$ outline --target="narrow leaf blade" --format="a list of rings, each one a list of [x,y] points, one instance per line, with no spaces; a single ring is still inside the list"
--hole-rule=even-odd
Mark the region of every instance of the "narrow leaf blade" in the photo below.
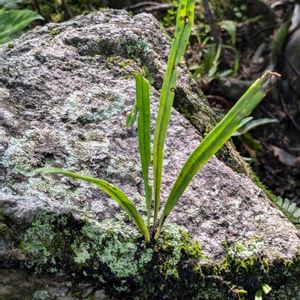
[[[254,83],[234,106],[226,115],[204,139],[198,147],[192,152],[180,172],[174,184],[164,207],[160,222],[160,225],[156,235],[157,238],[167,217],[193,178],[202,166],[216,153],[238,128],[242,120],[248,116],[264,97],[275,83],[280,75],[273,72],[268,72],[254,82]]]
[[[141,159],[142,173],[144,184],[145,196],[146,200],[147,218],[147,223],[149,228],[150,222],[151,209],[152,197],[152,189],[149,183],[149,169],[151,161],[151,129],[150,106],[150,92],[149,94],[150,87],[149,83],[140,73],[136,75],[136,99],[137,107],[139,112],[138,121],[138,127],[139,149]]]
[[[160,203],[160,194],[162,178],[162,172],[164,145],[169,121],[174,98],[174,93],[178,75],[177,66],[179,63],[186,48],[194,20],[194,0],[181,0],[179,6],[177,15],[175,33],[170,52],[167,65],[167,69],[162,88],[160,98],[158,115],[157,117],[154,138],[153,163],[154,177],[154,228],[156,225]]]
[[[146,241],[149,241],[150,239],[148,230],[142,218],[136,209],[134,205],[128,198],[120,189],[104,180],[96,178],[80,175],[80,174],[63,169],[59,168],[43,168],[36,171],[37,174],[60,174],[71,178],[84,180],[84,181],[95,184],[97,186],[109,196],[118,203],[138,227],[144,236]]]

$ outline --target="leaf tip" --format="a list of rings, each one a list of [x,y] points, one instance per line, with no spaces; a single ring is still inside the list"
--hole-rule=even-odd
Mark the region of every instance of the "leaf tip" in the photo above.
[[[261,76],[262,88],[263,92],[268,92],[277,82],[281,76],[279,73],[275,72],[267,71],[268,72],[264,73],[262,77]]]

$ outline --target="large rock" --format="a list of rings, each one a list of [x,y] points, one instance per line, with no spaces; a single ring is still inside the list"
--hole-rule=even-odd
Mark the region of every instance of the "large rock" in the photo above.
[[[133,75],[141,65],[147,66],[155,82],[152,92],[152,111],[153,129],[157,104],[169,47],[169,38],[164,35],[158,22],[150,15],[142,14],[131,17],[125,11],[108,11],[81,16],[62,24],[52,24],[34,29],[9,45],[4,45],[0,50],[0,153],[1,157],[0,172],[0,207],[9,227],[12,223],[22,231],[22,226],[28,226],[39,213],[44,211],[73,214],[76,219],[82,217],[101,220],[114,216],[119,207],[96,188],[84,183],[57,177],[26,177],[27,173],[33,169],[47,165],[63,167],[108,180],[120,187],[133,199],[141,199],[142,185],[136,130],[125,128],[126,116],[133,106],[135,95],[135,85]],[[168,220],[177,224],[189,232],[201,244],[204,255],[215,263],[222,261],[227,254],[224,244],[248,243],[257,242],[249,255],[263,257],[272,266],[277,259],[295,260],[300,244],[299,233],[258,187],[245,175],[236,173],[214,156],[194,179]],[[172,183],[188,155],[198,144],[201,139],[199,132],[204,132],[215,121],[214,116],[201,93],[190,78],[185,66],[181,66],[176,101],[179,106],[193,111],[197,116],[197,130],[181,114],[173,110],[166,143],[162,197],[166,198]],[[4,242],[10,238],[3,236],[1,256],[6,259],[8,254],[17,259],[19,254],[12,254],[11,246]]]

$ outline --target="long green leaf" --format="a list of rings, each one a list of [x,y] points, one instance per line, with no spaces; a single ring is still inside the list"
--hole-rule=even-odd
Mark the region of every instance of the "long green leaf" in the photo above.
[[[194,0],[181,0],[178,10],[176,22],[176,26],[174,39],[172,43],[167,65],[167,69],[162,88],[160,98],[159,109],[156,124],[154,139],[153,161],[154,177],[154,227],[156,226],[160,202],[160,194],[162,178],[162,172],[164,145],[169,121],[174,98],[174,93],[178,74],[177,67],[184,53],[190,34],[194,19]]]
[[[147,227],[144,222],[134,205],[128,198],[120,189],[104,180],[96,178],[84,176],[74,172],[59,168],[43,168],[38,170],[35,172],[42,174],[59,174],[76,179],[80,179],[88,182],[93,183],[96,185],[109,196],[119,204],[138,227],[144,236],[146,241],[150,241],[150,236]]]
[[[24,29],[31,23],[35,20],[40,19],[42,20],[44,18],[35,12],[30,10],[8,10],[0,9],[0,44],[4,43],[10,40],[13,35],[18,33]]]
[[[139,146],[139,150],[141,159],[142,173],[144,184],[145,196],[146,200],[147,216],[147,224],[149,228],[150,222],[151,211],[152,193],[152,189],[149,183],[149,170],[151,159],[151,134],[150,111],[150,95],[149,91],[150,87],[149,83],[140,73],[136,75],[136,101],[138,113],[138,128]]]
[[[277,73],[267,72],[262,77],[255,81],[251,87],[247,91],[227,114],[203,140],[199,146],[192,152],[180,172],[174,184],[164,207],[156,237],[157,238],[166,219],[187,187],[188,185],[199,170],[222,146],[231,136],[239,126],[242,120],[249,115],[265,96],[277,80],[279,76]]]

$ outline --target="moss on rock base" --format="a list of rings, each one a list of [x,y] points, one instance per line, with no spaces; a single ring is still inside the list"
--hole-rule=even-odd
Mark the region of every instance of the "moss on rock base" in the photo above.
[[[178,227],[174,225],[166,226],[161,237],[154,243],[146,244],[140,234],[124,215],[120,215],[114,220],[109,219],[102,222],[75,221],[68,215],[43,214],[34,221],[31,227],[27,229],[20,243],[20,247],[27,256],[26,266],[40,273],[64,273],[71,276],[75,282],[92,282],[95,288],[104,289],[109,297],[115,299],[185,299],[251,299],[262,283],[267,283],[273,287],[273,299],[283,299],[284,289],[281,282],[287,282],[299,274],[298,259],[288,262],[278,259],[278,264],[270,266],[265,258],[259,257],[259,240],[252,240],[247,243],[226,246],[228,254],[221,264],[213,264],[203,256],[200,245]]]

